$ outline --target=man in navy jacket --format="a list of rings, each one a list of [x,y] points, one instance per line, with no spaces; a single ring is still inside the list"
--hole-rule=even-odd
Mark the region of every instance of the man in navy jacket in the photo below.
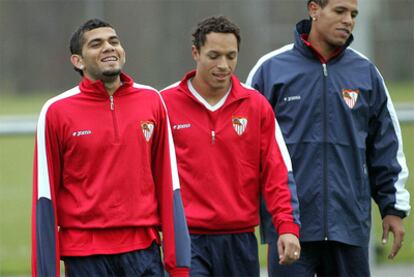
[[[408,175],[402,144],[400,128],[395,111],[383,79],[376,67],[365,57],[349,47],[353,39],[352,32],[358,12],[356,0],[308,0],[308,10],[311,20],[303,20],[296,25],[295,42],[262,57],[249,74],[247,84],[255,88],[265,95],[273,106],[291,156],[298,193],[302,226],[300,238],[302,250],[300,259],[291,266],[279,265],[272,235],[274,231],[266,218],[266,206],[262,210],[262,238],[269,246],[269,272],[271,276],[303,276],[326,275],[369,276],[368,247],[371,223],[371,196],[378,205],[383,221],[383,243],[387,242],[389,232],[393,233],[394,239],[389,258],[395,257],[401,247],[404,236],[402,220],[410,212],[409,194],[404,185]]]

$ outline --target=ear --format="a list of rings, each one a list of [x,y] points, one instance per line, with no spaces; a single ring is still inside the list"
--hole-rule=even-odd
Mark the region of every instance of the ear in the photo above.
[[[199,52],[195,45],[192,45],[192,55],[193,59],[197,62],[199,57]]]
[[[72,63],[74,67],[82,71],[84,69],[83,60],[81,56],[76,54],[72,54],[74,55],[71,55],[70,60],[71,58],[71,63]]]
[[[321,8],[316,2],[312,1],[308,4],[308,12],[310,17],[315,21],[317,19],[319,11]]]

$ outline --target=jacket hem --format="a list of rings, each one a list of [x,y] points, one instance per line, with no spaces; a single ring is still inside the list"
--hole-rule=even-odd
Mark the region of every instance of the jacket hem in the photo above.
[[[232,234],[243,233],[254,232],[254,227],[245,228],[241,229],[225,230],[216,230],[193,228],[190,227],[189,230],[190,234]]]

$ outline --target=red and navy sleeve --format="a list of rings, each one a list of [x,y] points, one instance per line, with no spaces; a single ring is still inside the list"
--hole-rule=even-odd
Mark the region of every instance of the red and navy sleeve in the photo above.
[[[282,135],[270,105],[264,98],[262,107],[261,140],[261,166],[262,170],[261,175],[263,195],[274,226],[279,234],[291,233],[299,237],[299,228],[300,224],[299,215],[299,203],[296,190],[296,184],[294,178],[289,154]]]
[[[60,179],[60,162],[59,145],[48,111],[49,104],[47,102],[41,112],[38,122],[36,136],[34,159],[33,190],[32,215],[32,276],[60,276],[60,262],[58,236],[56,209],[55,190],[59,185]]]
[[[165,107],[160,97],[160,114],[158,122],[156,139],[153,157],[153,166],[154,176],[157,188],[162,228],[163,238],[164,261],[167,270],[171,276],[188,276],[191,262],[191,252],[190,239],[181,197],[175,150],[168,118]]]

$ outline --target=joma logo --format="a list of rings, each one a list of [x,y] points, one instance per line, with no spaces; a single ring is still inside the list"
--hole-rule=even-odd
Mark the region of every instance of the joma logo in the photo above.
[[[295,96],[292,96],[284,97],[284,101],[286,102],[297,101],[301,100],[301,96],[299,95]]]
[[[191,124],[189,123],[185,123],[187,124],[177,124],[173,126],[173,130],[178,130],[188,128],[192,127],[191,126]]]
[[[74,131],[72,135],[73,136],[77,137],[80,136],[90,135],[93,132],[90,130],[82,130],[80,131]]]

